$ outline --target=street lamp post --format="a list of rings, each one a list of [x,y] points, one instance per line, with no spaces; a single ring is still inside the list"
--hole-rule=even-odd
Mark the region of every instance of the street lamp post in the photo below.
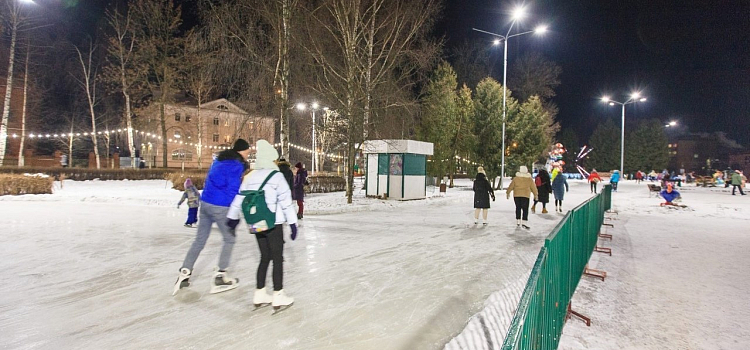
[[[510,35],[511,31],[518,20],[522,19],[525,15],[525,9],[522,7],[517,7],[512,14],[512,21],[508,31],[505,36],[498,34],[474,28],[472,30],[488,34],[500,38],[493,41],[493,45],[499,45],[502,40],[504,46],[503,73],[503,104],[502,133],[501,175],[500,180],[500,187],[503,188],[503,179],[505,176],[505,155],[506,151],[505,146],[506,123],[507,109],[507,76],[508,54],[508,39],[514,37],[532,33],[541,34],[547,31],[547,27],[543,25],[538,26],[535,30]]]
[[[312,120],[312,156],[311,171],[311,175],[315,175],[315,172],[317,164],[317,157],[316,140],[315,125],[316,125],[315,118],[316,120],[315,113],[319,106],[319,105],[316,101],[311,104]],[[307,105],[303,103],[297,103],[297,110],[304,111],[307,107]],[[324,110],[328,108],[325,106]]]
[[[647,100],[645,97],[641,97],[640,92],[633,92],[628,100],[624,102],[620,102],[612,100],[607,96],[602,97],[602,101],[609,104],[611,107],[617,104],[621,105],[622,109],[621,118],[621,152],[620,173],[624,175],[624,145],[625,111],[625,105],[640,102],[644,102]]]

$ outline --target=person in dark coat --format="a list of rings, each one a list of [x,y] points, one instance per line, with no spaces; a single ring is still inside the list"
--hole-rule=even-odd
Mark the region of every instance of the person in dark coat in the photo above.
[[[295,163],[296,173],[294,178],[293,187],[293,197],[297,202],[299,209],[297,215],[299,220],[303,218],[304,210],[304,186],[308,183],[307,181],[308,173],[304,166],[301,162]]]
[[[294,175],[292,170],[291,169],[291,164],[283,158],[279,158],[276,162],[280,172],[282,173],[291,190],[293,187],[293,181]]]
[[[478,224],[480,211],[481,209],[485,227],[488,223],[487,220],[488,210],[490,207],[490,197],[495,200],[494,192],[491,185],[487,179],[484,168],[480,166],[477,170],[478,172],[473,184],[474,198],[474,205],[475,211],[474,215],[475,219],[474,224]]]
[[[562,174],[558,174],[552,182],[552,188],[555,199],[556,212],[562,212],[562,204],[565,192],[568,192],[569,188],[567,181],[566,176]]]
[[[535,184],[537,188],[538,195],[535,199],[533,204],[531,208],[532,213],[535,213],[535,208],[537,203],[541,202],[543,207],[542,213],[549,213],[546,209],[546,205],[549,201],[549,195],[552,191],[549,173],[545,169],[541,169],[538,174],[535,180]]]

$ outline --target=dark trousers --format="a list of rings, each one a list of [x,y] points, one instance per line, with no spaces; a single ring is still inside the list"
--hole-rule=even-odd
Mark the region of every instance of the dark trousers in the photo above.
[[[188,213],[188,217],[185,223],[187,225],[196,223],[198,221],[197,219],[198,209],[197,207],[195,208],[189,208]]]
[[[304,212],[304,201],[302,200],[297,200],[298,208],[299,206],[298,217],[299,217],[303,216]]]
[[[592,181],[590,184],[591,191],[594,193],[597,193],[597,183]]]
[[[266,276],[270,261],[273,261],[273,271],[272,275],[274,291],[278,291],[283,289],[283,247],[284,243],[283,236],[283,225],[277,225],[266,233],[255,235],[261,253],[261,257],[257,272],[257,288],[261,289],[265,287]]]
[[[530,199],[526,197],[514,197],[516,220],[521,219],[527,222],[528,218],[529,205]]]
[[[612,189],[613,191],[617,191],[618,182],[611,182]]]
[[[733,186],[732,195],[735,195],[735,190],[739,189],[740,194],[743,195],[744,195],[744,193],[742,189],[741,185],[731,185]]]
[[[558,205],[561,206],[562,206],[562,202],[564,201],[560,200],[557,200],[556,198],[555,203],[556,208]]]

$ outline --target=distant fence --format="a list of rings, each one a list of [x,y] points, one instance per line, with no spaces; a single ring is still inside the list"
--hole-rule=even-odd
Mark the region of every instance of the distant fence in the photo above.
[[[524,291],[502,347],[503,350],[529,349],[540,350],[552,350],[557,348],[568,312],[568,306],[592,253],[596,247],[605,212],[611,208],[611,186],[607,185],[601,193],[585,202],[569,212],[545,240]]]

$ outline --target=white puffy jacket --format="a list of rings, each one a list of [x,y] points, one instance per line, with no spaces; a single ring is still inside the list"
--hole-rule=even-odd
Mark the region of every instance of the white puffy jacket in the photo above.
[[[292,202],[291,190],[286,180],[281,172],[277,172],[268,181],[264,187],[266,204],[271,211],[275,213],[276,217],[275,224],[278,225],[286,222],[290,224],[297,224],[297,219],[296,212]],[[257,190],[265,179],[271,173],[272,169],[259,169],[251,172],[244,177],[240,187],[238,191]],[[242,211],[241,207],[245,196],[237,194],[232,202],[227,215],[228,219],[240,219]]]

